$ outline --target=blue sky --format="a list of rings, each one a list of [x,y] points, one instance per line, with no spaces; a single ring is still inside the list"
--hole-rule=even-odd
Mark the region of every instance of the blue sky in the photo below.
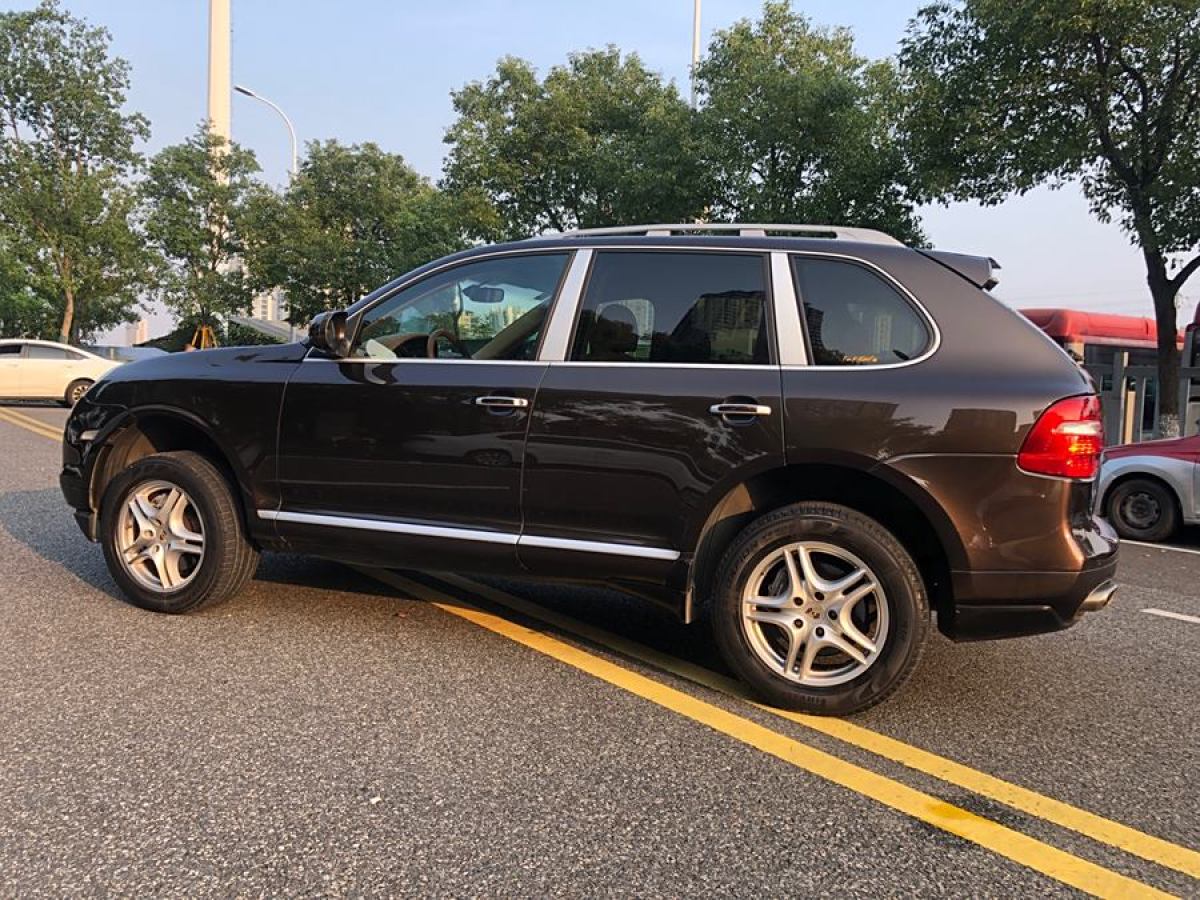
[[[569,51],[610,44],[634,52],[687,92],[692,0],[445,0],[439,3],[389,0],[233,0],[233,78],[278,102],[292,117],[301,141],[333,137],[345,142],[373,141],[405,158],[426,176],[437,178],[444,152],[443,133],[452,119],[449,91],[489,74],[499,56],[521,55],[543,70],[563,60]],[[1140,256],[1116,226],[1096,223],[1076,188],[1053,192],[1043,189],[991,209],[965,203],[923,210],[924,225],[937,247],[994,255],[1004,267],[999,296],[1016,306],[1064,306],[1151,316]],[[149,116],[152,128],[150,151],[188,136],[206,112],[207,0],[64,0],[67,9],[112,32],[114,50],[133,65],[129,106]],[[860,52],[873,57],[892,55],[911,15],[921,4],[912,0],[807,0],[795,4],[818,24],[850,26]],[[278,184],[285,180],[288,146],[285,128],[272,111],[249,98],[233,96],[233,138],[257,152],[267,181]],[[703,0],[704,42],[714,30],[759,12],[760,0]],[[1200,294],[1200,278],[1184,289],[1180,320],[1188,320]]]

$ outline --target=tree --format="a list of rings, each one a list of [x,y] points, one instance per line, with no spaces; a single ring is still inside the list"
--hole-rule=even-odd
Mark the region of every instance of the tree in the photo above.
[[[516,238],[551,230],[642,222],[689,220],[704,211],[704,198],[689,109],[674,87],[646,69],[638,57],[612,48],[571,55],[566,65],[553,67],[542,82],[528,62],[510,57],[502,59],[488,81],[471,83],[451,95],[458,118],[444,137],[450,148],[443,187],[482,204],[487,213],[476,236],[485,239]]]
[[[850,31],[817,29],[786,2],[766,2],[759,22],[743,20],[716,34],[696,74],[702,105],[697,117],[700,143],[711,191],[710,212],[713,218],[757,222],[825,222],[880,228],[903,240],[921,241],[912,171],[898,139],[898,81],[890,62],[870,62],[855,53]]]
[[[166,263],[157,289],[161,298],[179,320],[212,326],[219,317],[246,311],[254,296],[240,259],[244,251],[243,227],[249,198],[258,188],[252,176],[260,170],[253,153],[211,132],[204,122],[186,142],[164,148],[151,160],[140,190],[146,207],[145,230],[148,238]]]
[[[147,267],[147,256],[133,224],[134,198],[126,179],[139,163],[133,142],[148,135],[145,119],[121,112],[128,84],[128,64],[108,55],[109,34],[65,13],[54,0],[45,0],[33,11],[0,13],[0,220],[7,240],[41,297],[52,298],[58,308],[59,338],[64,341],[130,319]]]
[[[1161,413],[1165,432],[1178,428],[1176,298],[1181,287],[1200,265],[1200,56],[1200,5],[1191,0],[969,0],[963,3],[939,2],[923,8],[912,22],[900,56],[907,97],[907,131],[933,198],[973,199],[992,204],[1042,184],[1078,182],[1098,219],[1118,222],[1141,250],[1156,316]]]
[[[250,206],[246,265],[258,288],[281,287],[287,293],[290,322],[301,324],[321,310],[347,306],[366,293],[410,269],[465,246],[463,207],[453,198],[440,193],[395,154],[386,153],[373,143],[351,146],[332,141],[310,143],[299,172],[282,195],[259,195]]]
[[[54,333],[56,328],[54,306],[34,291],[24,267],[2,240],[0,240],[0,337],[44,337]]]

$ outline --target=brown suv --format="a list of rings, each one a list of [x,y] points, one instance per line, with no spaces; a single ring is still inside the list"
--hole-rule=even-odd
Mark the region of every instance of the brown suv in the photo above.
[[[988,295],[995,267],[989,259],[906,247],[879,232],[823,226],[660,226],[585,231],[469,251],[430,263],[373,292],[349,309],[318,316],[305,343],[182,354],[127,365],[106,376],[77,404],[66,429],[62,489],[87,537],[101,542],[113,577],[134,604],[177,613],[231,595],[252,575],[260,549],[296,551],[360,563],[605,582],[661,603],[689,622],[705,609],[727,663],[770,702],[820,713],[846,713],[878,702],[904,682],[920,655],[933,609],[939,629],[957,639],[1005,637],[1061,629],[1112,597],[1117,543],[1111,530],[1092,513],[1101,439],[1098,403],[1080,369],[1036,329]]]

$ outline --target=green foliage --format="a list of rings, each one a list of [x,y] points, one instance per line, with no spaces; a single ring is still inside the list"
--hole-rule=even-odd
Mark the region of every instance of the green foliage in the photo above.
[[[696,74],[703,102],[698,117],[698,129],[711,189],[710,212],[714,219],[771,222],[823,222],[880,228],[906,241],[921,241],[911,170],[897,138],[897,82],[890,62],[871,63],[855,53],[850,31],[816,29],[785,2],[766,2],[759,22],[744,20],[716,34]]]
[[[248,200],[259,189],[252,176],[260,170],[253,153],[214,135],[203,122],[186,142],[162,149],[150,162],[146,178],[139,187],[146,206],[145,233],[165,262],[154,291],[179,318],[213,325],[217,317],[247,311],[253,296],[240,259],[244,249],[243,228]]]
[[[474,236],[490,240],[523,237],[543,231],[642,222],[689,220],[704,211],[700,164],[691,126],[691,112],[672,84],[646,69],[638,57],[612,48],[571,55],[566,65],[554,67],[542,82],[530,64],[510,56],[500,61],[494,75],[484,82],[473,82],[452,95],[458,118],[444,138],[450,147],[443,187],[476,203],[483,214],[477,218]]]
[[[1040,185],[1078,181],[1097,218],[1117,221],[1142,250],[1158,325],[1159,367],[1165,415],[1176,413],[1176,295],[1200,261],[1200,189],[1200,4],[1193,0],[968,0],[934,3],[919,12],[902,47],[901,64],[908,105],[906,127],[910,145],[923,170],[931,198],[977,199],[990,204]]]
[[[464,247],[462,203],[435,190],[397,155],[385,152],[373,143],[351,146],[331,141],[310,143],[298,175],[281,196],[262,193],[255,198],[248,209],[246,267],[258,288],[282,287],[287,295],[290,321],[301,325],[321,310],[348,306],[361,296],[411,268]]]
[[[56,2],[46,0],[32,11],[0,13],[0,227],[12,253],[26,272],[26,282],[35,295],[56,306],[60,340],[73,340],[130,319],[150,260],[133,225],[134,197],[126,178],[139,164],[133,142],[148,135],[144,118],[121,112],[128,83],[128,64],[108,56],[108,34],[64,12]]]
[[[34,292],[22,264],[4,244],[0,243],[0,337],[47,337],[58,332],[54,305]]]

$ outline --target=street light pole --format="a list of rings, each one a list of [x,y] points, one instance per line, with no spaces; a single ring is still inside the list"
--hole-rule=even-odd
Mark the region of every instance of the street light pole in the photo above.
[[[694,110],[697,105],[696,71],[699,64],[700,54],[701,26],[701,0],[694,0],[691,70],[691,105]]]
[[[296,132],[290,119],[278,105],[267,98],[242,85],[235,85],[234,90],[243,95],[259,100],[274,110],[283,120],[289,132],[291,151],[291,162],[289,173],[293,179],[298,173],[298,149]]]

